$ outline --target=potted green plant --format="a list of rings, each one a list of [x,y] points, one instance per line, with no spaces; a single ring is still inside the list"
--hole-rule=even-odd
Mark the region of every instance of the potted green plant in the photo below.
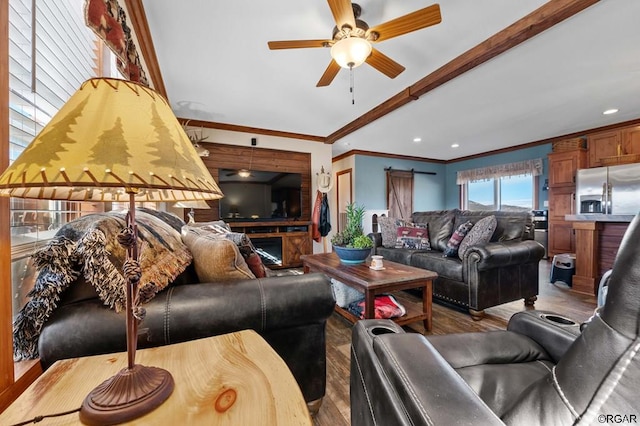
[[[365,211],[364,206],[358,206],[354,203],[351,203],[346,206],[346,225],[344,230],[337,233],[331,238],[333,249],[343,263],[352,264],[356,264],[363,263],[370,254],[373,246],[372,240],[363,233],[362,223]]]

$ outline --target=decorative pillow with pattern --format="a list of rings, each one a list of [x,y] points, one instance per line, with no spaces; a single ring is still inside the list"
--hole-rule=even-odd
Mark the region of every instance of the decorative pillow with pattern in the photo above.
[[[382,245],[386,248],[394,248],[396,245],[397,234],[399,226],[407,226],[408,224],[405,220],[397,218],[392,218],[384,216],[378,217],[378,222],[382,238]]]
[[[458,254],[460,244],[473,227],[474,226],[471,221],[467,221],[459,226],[454,232],[447,243],[447,246],[444,252],[444,256],[449,257],[456,257]]]
[[[484,246],[489,242],[497,226],[497,219],[493,214],[478,221],[467,234],[462,241],[459,248],[458,253],[459,258],[462,259],[469,248],[473,246]]]
[[[401,248],[417,250],[431,250],[428,225],[426,224],[420,227],[402,226],[398,227],[395,248]]]

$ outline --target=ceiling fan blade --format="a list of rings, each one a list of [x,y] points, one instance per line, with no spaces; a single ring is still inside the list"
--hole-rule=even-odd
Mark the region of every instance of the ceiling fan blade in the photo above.
[[[441,22],[440,7],[438,3],[430,6],[375,26],[369,29],[367,34],[374,32],[378,33],[378,38],[371,41],[378,42],[386,40],[437,24]]]
[[[405,67],[396,62],[376,49],[373,48],[371,54],[366,60],[366,64],[367,63],[377,70],[381,72],[387,76],[393,79],[405,70]]]
[[[326,44],[331,42],[331,40],[300,40],[278,41],[269,41],[268,44],[269,49],[273,50],[282,49],[308,48],[325,47]]]
[[[321,87],[328,86],[333,80],[337,74],[340,70],[340,65],[338,65],[336,61],[332,59],[329,65],[318,82],[316,87]]]
[[[350,0],[327,0],[332,13],[338,29],[342,29],[345,24],[350,26],[354,30],[356,27],[352,4]]]

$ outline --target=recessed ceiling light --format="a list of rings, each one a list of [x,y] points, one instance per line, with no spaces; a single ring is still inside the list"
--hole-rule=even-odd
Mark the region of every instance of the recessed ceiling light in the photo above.
[[[455,143],[450,146],[453,148],[458,148],[459,146],[459,144]]]
[[[603,115],[608,115],[617,113],[619,110],[614,108],[612,109],[604,110]]]
[[[417,137],[413,139],[413,142],[420,142],[423,140],[419,137]]]

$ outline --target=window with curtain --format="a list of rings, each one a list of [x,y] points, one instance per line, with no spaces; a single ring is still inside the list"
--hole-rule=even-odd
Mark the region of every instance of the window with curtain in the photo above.
[[[90,29],[86,27],[84,19],[84,0],[9,0],[9,139],[10,161],[15,160],[35,136],[86,79],[98,76],[115,76],[115,58],[107,49],[103,49],[101,43]],[[24,303],[24,298],[34,278],[27,276],[29,257],[33,251],[47,242],[63,224],[83,214],[103,210],[101,203],[80,203],[12,198],[10,202],[11,216],[12,268],[13,310],[14,316]]]
[[[457,173],[457,182],[462,188],[462,208],[473,210],[497,210],[520,211],[531,211],[537,204],[537,178],[542,172],[542,159],[537,159],[519,162],[462,171]]]

